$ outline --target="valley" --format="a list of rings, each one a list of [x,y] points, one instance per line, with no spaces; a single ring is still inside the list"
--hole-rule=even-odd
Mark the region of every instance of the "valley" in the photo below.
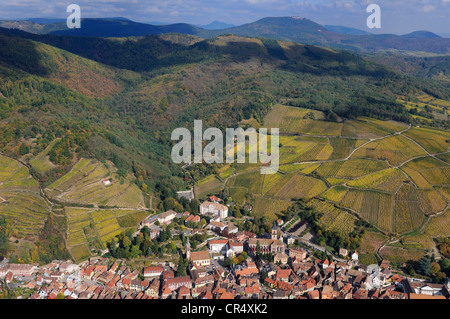
[[[450,178],[449,158],[450,136],[448,122],[450,93],[448,82],[440,77],[422,77],[392,69],[348,51],[274,39],[226,34],[204,39],[195,35],[167,34],[121,38],[74,37],[27,33],[2,29],[0,33],[0,151],[7,156],[0,157],[0,215],[10,220],[10,248],[7,256],[29,262],[43,262],[45,258],[71,258],[78,261],[107,252],[107,244],[118,235],[135,231],[141,221],[152,214],[172,210],[178,213],[198,210],[199,202],[212,195],[224,198],[237,225],[242,228],[246,220],[251,220],[259,233],[269,230],[273,222],[300,208],[315,213],[323,230],[360,243],[357,248],[368,263],[387,257],[400,263],[438,252],[436,239],[448,236],[448,213]],[[279,128],[280,165],[277,174],[261,175],[259,164],[197,164],[183,167],[172,162],[170,132],[177,127],[191,129],[194,119],[202,119],[205,127]],[[192,189],[196,196],[192,202],[179,198],[177,192]],[[310,240],[317,237],[307,224],[300,232]],[[321,245],[334,250],[325,240]],[[45,246],[53,242],[51,253]],[[255,145],[246,145],[247,152]]]

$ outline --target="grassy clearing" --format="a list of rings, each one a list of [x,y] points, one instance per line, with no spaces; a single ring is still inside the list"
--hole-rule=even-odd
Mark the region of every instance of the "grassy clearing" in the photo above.
[[[241,205],[244,203],[246,195],[248,194],[248,189],[245,187],[229,187],[228,189],[229,195],[235,203]]]
[[[359,249],[359,252],[363,254],[366,253],[375,253],[380,246],[384,242],[388,239],[388,237],[380,233],[372,232],[366,232],[363,237],[361,245]]]
[[[37,156],[30,160],[30,164],[38,173],[42,175],[46,173],[56,166],[49,160],[48,154],[53,147],[57,142],[61,140],[60,138],[56,138],[40,153]]]

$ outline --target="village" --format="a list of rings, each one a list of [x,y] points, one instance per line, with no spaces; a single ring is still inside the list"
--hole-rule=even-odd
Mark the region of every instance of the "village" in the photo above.
[[[450,295],[450,282],[448,278],[444,284],[428,283],[421,279],[411,278],[395,272],[387,259],[378,264],[364,265],[359,263],[358,253],[340,249],[339,257],[317,258],[314,246],[299,245],[295,237],[284,234],[281,230],[282,220],[275,221],[271,233],[260,236],[248,231],[241,231],[228,220],[228,206],[220,204],[221,200],[215,196],[211,196],[199,206],[199,216],[186,212],[182,215],[186,224],[199,223],[201,216],[208,216],[209,223],[203,227],[211,234],[204,244],[192,249],[188,237],[183,255],[187,262],[186,273],[182,276],[173,262],[159,262],[137,269],[130,266],[129,260],[103,257],[92,257],[78,264],[69,261],[55,260],[46,265],[28,264],[9,264],[5,258],[0,264],[0,294],[5,289],[22,292],[28,299],[448,299]],[[153,238],[159,236],[160,226],[170,225],[179,214],[171,210],[148,217],[141,222],[138,232],[145,228]],[[269,253],[273,258],[265,258]]]

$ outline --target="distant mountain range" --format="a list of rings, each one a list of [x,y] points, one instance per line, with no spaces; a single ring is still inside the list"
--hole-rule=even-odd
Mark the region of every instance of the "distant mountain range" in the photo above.
[[[235,27],[236,26],[232,24],[228,24],[220,21],[214,21],[206,25],[196,25],[199,27],[209,30],[217,30],[229,28]]]
[[[193,35],[208,39],[224,34],[234,34],[240,36],[257,37],[337,48],[363,52],[372,52],[389,50],[429,52],[439,54],[450,54],[450,39],[441,37],[429,31],[417,31],[405,35],[383,34],[372,34],[365,31],[347,27],[330,25],[324,26],[305,18],[297,17],[267,17],[254,22],[238,26],[234,26],[220,21],[215,21],[207,25],[199,26],[183,23],[164,25],[159,25],[135,22],[127,19],[119,18],[82,19],[82,27],[78,29],[67,29],[65,20],[39,18],[16,21],[0,21],[0,27],[23,30],[30,33],[72,36],[107,37],[118,37],[141,36],[168,33],[176,33]]]
[[[403,35],[402,36],[402,37],[407,38],[412,38],[416,39],[421,38],[427,38],[431,39],[442,38],[442,37],[434,33],[427,31],[416,31],[411,33]]]
[[[354,35],[370,35],[371,33],[361,30],[349,27],[342,26],[338,25],[324,25],[328,30],[333,32],[345,34]]]

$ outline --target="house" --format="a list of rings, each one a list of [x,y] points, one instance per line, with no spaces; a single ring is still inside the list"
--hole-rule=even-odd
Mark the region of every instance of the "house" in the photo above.
[[[178,290],[178,299],[189,299],[191,296],[190,289],[184,286],[181,286]]]
[[[282,299],[288,299],[289,295],[289,291],[283,290],[278,290],[273,293],[273,299],[277,299],[275,300]]]
[[[208,241],[208,243],[211,255],[218,254],[225,256],[230,257],[234,256],[243,252],[243,244],[239,242],[234,242],[230,240],[224,239],[220,239],[222,240],[212,240]]]
[[[210,284],[214,284],[214,276],[212,275],[206,275],[208,276],[199,277],[194,281],[195,287],[201,287]]]
[[[208,244],[210,251],[211,254],[215,253],[219,253],[223,255],[225,254],[228,249],[228,244],[229,240],[225,239],[220,239],[222,240],[212,240],[208,241]]]
[[[348,250],[343,248],[340,248],[339,251],[339,255],[344,256],[342,257],[346,257],[348,254]]]
[[[147,267],[144,267],[143,272],[143,276],[146,277],[160,277],[162,273],[164,270],[164,268],[160,266],[151,266]]]
[[[311,290],[313,291],[309,291],[307,294],[308,299],[320,299],[320,295],[318,290]]]
[[[209,251],[201,251],[197,252],[192,252],[190,255],[190,260],[194,266],[200,267],[209,266],[211,263],[211,259]]]
[[[178,277],[166,279],[164,283],[164,286],[168,288],[169,288],[170,291],[174,291],[181,287],[182,286],[184,286],[190,289],[192,288],[192,282],[190,277],[188,276],[181,276],[183,277]]]
[[[170,210],[163,213],[159,214],[157,219],[160,224],[170,224],[174,218],[175,218],[177,214],[175,211],[171,210]]]
[[[159,295],[160,282],[158,279],[154,279],[149,286],[145,292],[146,294],[155,298],[157,298]]]
[[[110,179],[104,179],[106,180],[102,180],[104,181],[102,182],[104,186],[110,186],[112,184]]]
[[[227,226],[226,224],[220,222],[214,221],[212,221],[208,224],[207,228],[218,233],[222,232]]]
[[[36,270],[36,267],[32,265],[26,264],[6,264],[6,265],[0,268],[0,277],[5,277],[8,272],[11,272],[13,277],[32,276]]]
[[[307,253],[304,249],[300,248],[290,248],[289,251],[289,257],[293,258],[294,257],[301,261],[307,258]]]
[[[275,289],[277,288],[277,286],[276,282],[272,279],[268,277],[266,277],[264,281],[264,285],[265,285],[270,288]]]
[[[200,221],[200,216],[198,215],[189,215],[185,220],[185,222],[186,226],[188,222],[199,223]]]
[[[13,278],[13,273],[10,271],[9,270],[4,279],[5,283],[7,283],[7,284],[12,282]]]
[[[256,236],[257,235],[251,232],[245,231],[239,231],[235,233],[233,237],[236,241],[242,242],[246,242],[249,238],[255,238]]]
[[[418,282],[409,282],[411,289],[410,291],[404,291],[407,293],[424,294],[422,295],[434,296],[440,295],[444,294],[442,293],[444,286],[443,284],[437,284]]]
[[[233,223],[228,223],[226,228],[223,230],[224,236],[229,237],[233,237],[238,231],[238,227],[232,224]]]
[[[289,269],[279,269],[276,274],[276,280],[279,281],[289,282],[289,278],[291,274],[291,269],[287,268]]]
[[[201,204],[200,203],[199,210],[201,215],[209,215],[218,217],[222,220],[228,217],[228,207],[224,205],[214,202],[206,201]]]
[[[210,202],[216,203],[220,203],[222,200],[216,196],[214,195],[212,196],[211,196],[208,198]]]
[[[287,264],[288,260],[288,256],[284,253],[279,253],[274,256],[274,263],[279,264],[277,263],[283,264],[281,265]]]
[[[67,263],[61,263],[59,267],[59,271],[64,272],[62,273],[70,274],[74,272],[79,269],[79,266],[75,264]]]
[[[358,257],[359,257],[357,252],[355,251],[351,256],[352,260],[354,261],[358,261]]]
[[[150,227],[149,231],[149,235],[150,239],[154,239],[159,237],[160,236],[161,228],[157,227]]]

